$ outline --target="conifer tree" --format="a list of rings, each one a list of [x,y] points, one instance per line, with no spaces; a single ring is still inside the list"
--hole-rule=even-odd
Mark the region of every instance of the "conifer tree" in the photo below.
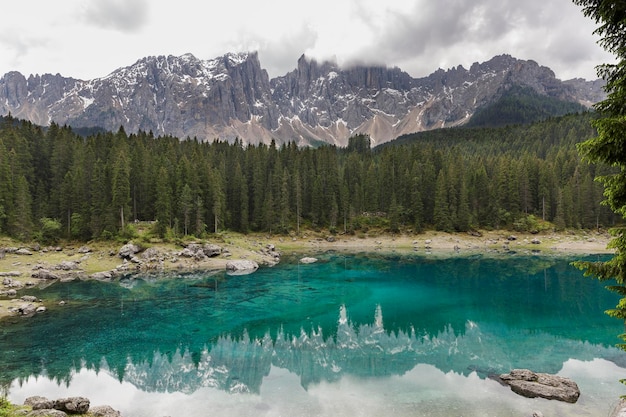
[[[92,195],[90,205],[90,226],[91,236],[95,238],[99,238],[106,227],[106,211],[109,200],[108,195],[111,195],[106,191],[108,190],[104,163],[99,159],[97,159],[94,166],[91,182],[91,186],[95,191]]]
[[[614,212],[626,219],[626,46],[626,4],[620,1],[598,0],[573,0],[576,4],[583,7],[583,13],[600,25],[594,32],[601,36],[600,44],[617,58],[617,63],[598,66],[598,74],[606,80],[607,98],[594,106],[601,116],[593,122],[599,135],[579,145],[579,150],[590,162],[602,162],[618,168],[618,172],[600,177],[605,186],[605,201]],[[608,288],[622,296],[616,308],[608,311],[609,315],[626,321],[626,227],[612,229],[613,239],[609,245],[616,253],[608,262],[579,262],[575,265],[585,270],[586,275],[593,275],[602,281],[614,279],[617,283]],[[621,339],[626,342],[626,334],[621,334]],[[626,345],[622,343],[622,348],[626,349]]]
[[[302,187],[301,182],[300,175],[298,171],[296,171],[294,180],[295,184],[295,203],[296,225],[296,232],[299,236],[300,231],[300,227],[302,207]]]
[[[442,231],[451,232],[452,230],[452,225],[449,207],[447,178],[442,168],[437,177],[434,201],[434,208],[433,217],[435,228]]]
[[[131,213],[130,208],[130,203],[131,199],[130,194],[130,165],[127,153],[122,149],[116,156],[112,172],[112,189],[111,193],[112,199],[112,209],[116,212],[119,219],[120,230],[124,231],[126,222]]]
[[[188,235],[191,218],[191,214],[193,209],[193,198],[191,189],[186,182],[182,189],[179,201],[179,209],[182,216],[183,224],[183,231],[184,235]]]
[[[201,197],[197,195],[195,202],[195,235],[199,237],[203,236],[206,230],[206,224],[204,221],[204,203]]]
[[[155,202],[156,220],[156,230],[159,235],[163,237],[167,231],[167,229],[171,227],[172,209],[171,189],[169,183],[169,174],[167,169],[165,166],[161,166],[158,171],[158,174],[156,180],[156,193],[157,197]]]
[[[424,221],[423,216],[423,208],[422,195],[420,191],[420,177],[416,175],[412,177],[411,207],[411,212],[413,219],[413,226],[416,232],[422,232],[424,224],[423,226]]]
[[[470,215],[468,190],[464,176],[460,178],[460,183],[459,198],[458,203],[457,218],[456,231],[467,231],[470,229],[471,217]]]
[[[9,156],[1,136],[0,137],[0,233],[7,232],[7,212],[9,208],[9,204],[12,197],[12,185],[9,162]]]
[[[14,196],[13,209],[9,214],[9,223],[12,227],[8,230],[12,235],[17,237],[22,240],[26,240],[30,237],[32,230],[31,205],[32,203],[27,180],[24,175],[21,175],[16,178],[14,189]]]
[[[220,227],[224,226],[226,215],[226,198],[224,188],[224,178],[218,169],[214,169],[212,176],[213,180],[212,181],[212,208],[214,224],[214,233],[218,234]]]
[[[400,226],[400,215],[401,207],[398,205],[395,193],[393,193],[391,199],[389,210],[389,220],[390,224],[389,228],[392,233],[396,233],[399,232]]]
[[[281,184],[280,199],[280,224],[281,232],[286,232],[288,228],[289,224],[290,216],[291,216],[289,203],[290,199],[289,194],[289,178],[287,169],[285,168],[283,172]]]

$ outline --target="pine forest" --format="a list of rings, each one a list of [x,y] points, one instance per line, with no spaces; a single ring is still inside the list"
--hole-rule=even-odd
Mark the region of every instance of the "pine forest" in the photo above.
[[[8,116],[0,120],[0,234],[23,240],[53,241],[60,238],[83,240],[133,237],[135,221],[153,222],[153,234],[162,237],[202,236],[226,230],[241,232],[296,233],[306,229],[352,234],[367,233],[369,229],[414,233],[429,229],[460,233],[490,228],[528,231],[605,228],[613,225],[617,217],[601,204],[604,190],[593,178],[611,172],[611,167],[589,164],[580,157],[575,145],[596,135],[590,123],[595,113],[583,113],[554,118],[533,124],[491,128],[452,128],[414,134],[372,149],[367,135],[353,136],[346,148],[329,146],[298,148],[295,143],[245,146],[241,143],[205,142],[168,136],[156,137],[150,132],[127,134],[122,127],[116,132],[98,132],[84,136],[54,123],[46,129]]]

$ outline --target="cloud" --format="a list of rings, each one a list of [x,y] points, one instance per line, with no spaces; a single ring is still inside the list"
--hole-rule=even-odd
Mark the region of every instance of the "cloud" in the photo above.
[[[522,2],[515,0],[484,0],[476,2],[461,0],[445,0],[437,2],[417,0],[407,6],[406,2],[390,0],[376,4],[369,2],[353,2],[353,23],[346,31],[360,34],[356,36],[336,36],[333,44],[317,44],[310,50],[313,54],[334,49],[332,54],[340,57],[340,63],[349,64],[353,62],[396,65],[415,76],[427,75],[439,67],[447,68],[461,64],[467,67],[474,62],[485,61],[496,55],[506,53],[521,59],[533,59],[552,68],[560,77],[586,76],[594,79],[593,63],[611,58],[594,43],[592,36],[594,25],[570,0],[529,0]],[[586,68],[582,75],[580,68]]]
[[[270,39],[266,39],[259,43],[248,43],[247,51],[256,50],[259,54],[259,59],[262,65],[268,72],[271,78],[285,75],[286,73],[295,69],[297,60],[304,52],[309,47],[315,44],[318,35],[307,26],[303,26],[300,30],[294,33],[288,33],[282,36]]]
[[[37,36],[26,36],[17,31],[9,30],[0,31],[0,45],[2,45],[8,50],[10,50],[14,58],[18,58],[27,55],[33,48],[44,48],[50,43],[45,37]]]
[[[13,70],[29,73],[59,72],[63,75],[86,79],[102,75],[149,55],[180,55],[189,52],[202,59],[211,59],[228,52],[258,51],[261,64],[272,77],[284,75],[295,68],[298,57],[304,54],[319,61],[331,59],[344,66],[356,63],[397,66],[415,77],[427,76],[439,67],[446,69],[460,64],[468,68],[473,62],[483,62],[504,52],[520,59],[531,59],[554,70],[558,77],[564,79],[575,77],[595,78],[595,66],[613,58],[596,44],[592,33],[596,25],[570,0],[439,0],[317,0],[313,8],[296,7],[290,0],[263,2],[256,0],[230,0],[223,2],[124,0],[63,0],[64,8],[49,0],[30,0],[26,2],[8,2],[2,13],[4,25],[0,30],[0,74]]]
[[[149,6],[147,0],[90,0],[87,4],[83,11],[83,16],[88,24],[93,24],[102,28],[116,30],[127,33],[137,32],[147,23],[148,19]]]

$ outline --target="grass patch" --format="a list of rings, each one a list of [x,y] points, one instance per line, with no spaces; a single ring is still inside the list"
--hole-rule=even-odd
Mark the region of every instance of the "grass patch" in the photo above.
[[[0,399],[0,417],[16,417],[25,415],[27,411],[30,411],[28,407],[13,405],[5,396],[1,396]]]

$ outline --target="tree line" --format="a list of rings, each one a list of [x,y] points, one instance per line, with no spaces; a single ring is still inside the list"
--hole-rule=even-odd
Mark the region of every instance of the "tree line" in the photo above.
[[[527,230],[546,228],[594,228],[613,225],[616,216],[601,205],[603,187],[592,179],[611,171],[609,167],[582,162],[575,145],[595,135],[590,123],[593,114],[581,114],[555,118],[533,125],[496,128],[446,129],[404,137],[387,146],[371,149],[367,135],[353,136],[345,149],[330,145],[313,148],[299,148],[295,143],[243,146],[241,142],[208,142],[164,136],[156,137],[150,132],[126,133],[122,126],[118,132],[99,132],[83,138],[70,128],[52,123],[47,129],[6,116],[0,123],[0,233],[23,240],[48,238],[56,236],[82,240],[101,239],[132,235],[134,220],[154,221],[154,233],[162,237],[192,235],[199,237],[224,230],[243,232],[298,233],[302,227],[342,233],[360,233],[377,226],[391,232],[433,229],[445,231],[469,231],[481,228]]]

